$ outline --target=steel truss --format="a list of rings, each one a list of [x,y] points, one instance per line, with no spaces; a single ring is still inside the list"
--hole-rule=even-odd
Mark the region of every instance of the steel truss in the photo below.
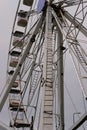
[[[36,10],[38,2],[38,0],[36,1],[20,0],[18,6],[14,23],[12,32],[10,45],[9,47],[7,75],[8,75],[7,82],[0,101],[0,110],[2,109],[5,102],[9,95],[9,103],[10,123],[10,127],[15,130],[17,129],[24,130],[49,130],[47,129],[54,130],[64,130],[70,127],[66,128],[65,119],[66,119],[64,111],[64,106],[65,102],[64,97],[64,92],[65,88],[64,83],[64,75],[65,77],[64,68],[64,57],[68,49],[71,56],[81,88],[83,94],[85,99],[87,99],[87,89],[86,85],[87,75],[87,54],[85,49],[79,39],[82,34],[86,40],[87,34],[87,30],[85,25],[85,21],[87,20],[86,16],[87,4],[86,0],[71,0],[73,1],[68,0],[62,1],[64,0],[55,1],[57,0],[50,0],[45,2],[41,11],[39,12]],[[86,119],[86,114],[84,114],[70,129],[74,130],[82,125]],[[73,12],[69,12],[71,8],[75,10]],[[81,128],[85,128],[84,124]]]

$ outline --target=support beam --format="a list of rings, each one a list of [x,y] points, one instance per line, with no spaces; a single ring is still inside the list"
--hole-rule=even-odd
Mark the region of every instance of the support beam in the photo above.
[[[69,130],[75,130],[79,128],[87,119],[87,112],[75,123],[74,124]]]
[[[57,35],[58,39],[57,40],[58,44],[58,48],[57,46],[58,50],[58,53],[57,54],[58,58],[56,59],[59,59],[57,65],[57,69],[58,75],[57,73],[58,77],[58,111],[59,119],[60,123],[59,130],[64,130],[65,129],[64,126],[64,80],[63,82],[64,78],[63,80],[64,75],[63,68],[63,48],[62,50],[63,46],[63,34],[61,29],[63,28],[59,25],[58,18],[55,12],[54,13],[54,9],[52,12],[54,19],[55,17],[56,26],[57,24],[57,29],[58,37]]]
[[[71,14],[64,10],[64,16],[77,28],[82,32],[80,33],[83,33],[87,38],[87,28],[84,27],[80,22],[75,19],[73,19],[73,16]]]
[[[63,36],[59,28],[57,28],[58,36],[57,40],[58,38],[57,43],[58,41],[57,45],[58,43],[58,51],[57,55],[59,60],[58,59],[57,68],[58,75],[57,73],[58,77],[58,111],[60,123],[60,127],[59,125],[60,130],[64,130],[64,83],[63,79],[64,75],[63,72],[64,74],[63,69],[63,48],[62,50],[63,44]]]

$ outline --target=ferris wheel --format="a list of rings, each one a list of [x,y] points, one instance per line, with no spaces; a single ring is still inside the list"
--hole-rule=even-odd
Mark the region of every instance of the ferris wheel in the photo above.
[[[13,26],[9,48],[8,59],[7,76],[8,74],[7,81],[8,85],[4,94],[4,97],[1,103],[3,107],[3,105],[9,95],[9,103],[8,107],[10,116],[10,122],[9,124],[12,130],[71,130],[75,130],[79,128],[81,130],[85,130],[87,127],[84,123],[87,119],[87,112],[86,114],[87,106],[87,72],[87,54],[86,50],[87,46],[87,27],[86,23],[87,17],[87,0],[46,0],[48,1],[42,0],[19,0],[15,18]],[[81,117],[79,114],[77,120],[75,123],[74,115],[80,113],[78,109],[74,103],[72,97],[72,92],[71,94],[69,90],[70,88],[74,89],[73,84],[74,86],[74,78],[71,71],[70,74],[69,70],[72,65],[73,64],[75,73],[79,82],[79,88],[82,92],[81,95],[83,98],[83,104],[84,108]],[[65,97],[66,92],[68,96],[67,103],[69,99],[74,109],[71,113],[69,106],[68,105],[66,112],[65,112],[66,100],[65,102],[66,96]],[[66,126],[67,116],[69,119],[68,119],[69,123],[72,122],[72,118],[71,115],[73,115],[73,124],[72,127],[70,125]],[[78,96],[78,86],[75,86],[75,92],[73,96]],[[65,80],[69,80],[69,77],[72,77],[68,88]],[[67,115],[70,110],[70,115],[69,117]],[[72,58],[72,62],[70,64],[70,58]],[[68,71],[70,76],[67,76]],[[77,101],[77,97],[74,97]],[[79,103],[76,102],[78,106]]]

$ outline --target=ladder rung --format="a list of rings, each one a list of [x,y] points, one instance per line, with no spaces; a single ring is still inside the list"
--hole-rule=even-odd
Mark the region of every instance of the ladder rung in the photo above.
[[[45,125],[54,125],[51,123],[42,123]]]
[[[45,96],[49,98],[53,96],[54,95],[48,94],[50,95],[45,94]]]
[[[53,107],[53,105],[43,105],[46,106]]]
[[[52,63],[48,62],[47,61],[47,66],[52,66]]]
[[[47,71],[47,73],[45,74],[50,75],[51,74],[52,76],[52,71]]]
[[[52,71],[52,66],[47,66],[46,69]]]
[[[53,116],[52,112],[51,114],[44,113],[46,114],[42,117],[45,118],[52,118],[52,114]]]
[[[47,89],[45,89],[45,91],[49,91],[53,92],[53,90]]]
[[[51,99],[46,99],[43,101],[54,101]]]
[[[50,88],[54,88],[53,87],[52,85],[46,85],[48,84],[44,85]]]

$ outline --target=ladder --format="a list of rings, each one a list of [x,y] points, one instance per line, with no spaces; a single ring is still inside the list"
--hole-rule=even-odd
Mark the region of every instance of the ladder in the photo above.
[[[39,66],[33,71],[33,75],[31,80],[30,89],[29,100],[29,104],[30,104],[34,95],[36,89],[38,85],[38,77],[40,80],[39,76],[40,78],[41,70]]]
[[[46,39],[47,37],[46,54],[46,81],[45,85],[44,98],[44,105],[43,120],[43,130],[53,130],[53,81],[52,66],[53,59],[52,56],[53,58],[52,53],[52,29],[51,24],[52,26],[51,19],[52,21],[52,16],[50,7],[48,5],[47,20],[47,35]]]
[[[73,45],[74,50],[76,54],[78,60],[82,66],[85,71],[87,72],[87,62],[81,50],[81,47],[77,45]]]

